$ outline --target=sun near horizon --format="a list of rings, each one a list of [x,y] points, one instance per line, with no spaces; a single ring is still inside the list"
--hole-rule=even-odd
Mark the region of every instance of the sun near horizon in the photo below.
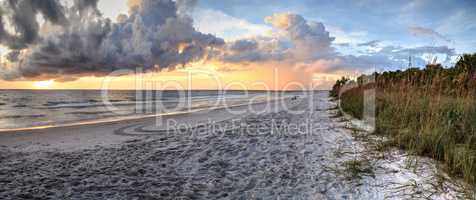
[[[38,89],[50,89],[51,87],[54,83],[54,81],[52,80],[48,80],[44,81],[37,81],[33,83],[33,88]]]

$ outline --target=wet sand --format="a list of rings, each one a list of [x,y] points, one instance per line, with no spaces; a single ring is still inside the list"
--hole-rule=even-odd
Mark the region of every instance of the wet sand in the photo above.
[[[438,169],[436,162],[430,159],[408,156],[405,152],[395,149],[379,150],[375,147],[381,139],[357,130],[353,123],[335,115],[335,103],[329,100],[327,92],[319,92],[310,97],[286,102],[291,110],[279,108],[258,114],[247,112],[231,116],[224,110],[169,117],[188,126],[171,131],[155,124],[155,119],[132,120],[123,122],[31,131],[20,133],[4,133],[0,135],[0,199],[193,199],[406,199],[424,198],[431,199],[462,199],[465,194],[460,183],[450,179]],[[264,105],[254,105],[257,109]],[[411,160],[419,160],[415,165]],[[298,113],[290,111],[303,111]]]

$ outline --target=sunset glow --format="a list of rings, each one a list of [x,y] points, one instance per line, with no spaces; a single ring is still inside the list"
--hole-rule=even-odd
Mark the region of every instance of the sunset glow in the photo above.
[[[54,81],[52,80],[48,80],[46,81],[38,81],[33,83],[34,88],[39,89],[48,89],[53,85]]]

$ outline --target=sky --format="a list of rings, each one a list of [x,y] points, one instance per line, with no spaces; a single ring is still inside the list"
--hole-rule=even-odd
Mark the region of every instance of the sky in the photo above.
[[[405,0],[399,1],[365,0],[348,1],[342,0],[269,0],[117,0],[20,0],[15,1],[0,1],[0,88],[9,89],[100,89],[106,87],[114,89],[132,89],[149,85],[156,87],[181,87],[187,89],[297,89],[302,88],[329,89],[335,80],[343,76],[355,77],[363,73],[408,68],[411,59],[411,67],[423,67],[427,64],[435,62],[451,67],[462,53],[476,53],[476,13],[476,1],[450,0]]]

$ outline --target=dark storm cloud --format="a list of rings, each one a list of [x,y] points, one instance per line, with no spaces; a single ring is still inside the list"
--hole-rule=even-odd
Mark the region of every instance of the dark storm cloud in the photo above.
[[[72,9],[79,11],[83,11],[88,9],[89,8],[93,9],[97,14],[100,14],[100,12],[97,8],[97,5],[99,0],[74,0],[74,8]]]
[[[8,34],[5,30],[4,25],[3,27],[4,21],[4,12],[0,6],[0,43],[4,43],[2,42],[7,38]]]
[[[11,51],[6,55],[6,57],[10,62],[17,62],[19,60],[20,52],[21,51],[15,50]]]
[[[9,17],[15,30],[16,34],[12,35],[6,32],[4,28],[4,17],[1,21],[0,35],[2,43],[7,45],[10,49],[24,49],[30,44],[35,43],[38,38],[39,24],[35,16],[39,13],[48,21],[55,24],[64,24],[66,21],[64,13],[64,9],[57,0],[8,0],[3,3],[2,15],[6,17],[6,14],[11,13]]]
[[[25,0],[3,6],[10,11],[12,18],[19,15],[18,20],[11,20],[15,25],[15,30],[21,37],[14,40],[26,44],[18,48],[10,48],[27,50],[20,58],[19,62],[14,63],[8,68],[4,67],[0,74],[3,79],[54,77],[66,76],[70,77],[86,75],[105,75],[117,69],[134,69],[141,66],[146,71],[173,67],[201,59],[206,56],[207,50],[224,45],[224,41],[212,35],[200,33],[194,29],[192,20],[186,12],[190,12],[195,1],[149,0],[136,1],[135,5],[130,11],[129,15],[121,15],[121,20],[117,23],[113,23],[108,19],[102,17],[97,7],[97,0],[76,0],[71,8],[64,8],[55,1],[46,2],[34,0]],[[21,14],[25,11],[37,11],[44,15],[46,21],[62,26],[54,26],[46,24],[44,28],[53,30],[45,34],[39,34],[39,26],[37,20],[28,14]],[[66,10],[66,14],[64,14],[58,10]],[[6,32],[0,29],[0,34]],[[2,44],[7,43],[2,39]]]
[[[234,42],[233,42],[230,47],[231,50],[240,52],[244,51],[248,51],[255,50],[258,46],[257,42],[252,40],[238,40]]]

